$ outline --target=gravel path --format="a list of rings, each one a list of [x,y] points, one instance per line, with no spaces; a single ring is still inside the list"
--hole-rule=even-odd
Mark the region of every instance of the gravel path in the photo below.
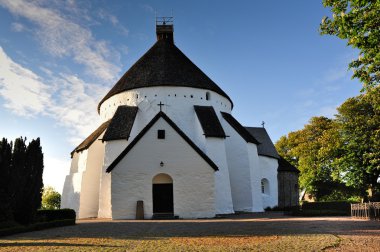
[[[97,219],[91,220],[81,220],[77,222],[77,225],[44,230],[4,237],[0,238],[0,250],[7,247],[10,242],[20,243],[24,240],[56,240],[88,238],[105,239],[136,239],[140,240],[149,239],[154,239],[192,237],[281,237],[303,236],[309,237],[328,234],[336,238],[336,243],[326,250],[343,251],[380,251],[380,221],[359,220],[348,217],[329,217],[307,218],[281,216],[277,215],[273,216],[250,216],[248,215],[237,218],[216,219],[194,220],[162,220],[158,221],[150,220],[139,221],[131,220],[125,220],[117,221]]]

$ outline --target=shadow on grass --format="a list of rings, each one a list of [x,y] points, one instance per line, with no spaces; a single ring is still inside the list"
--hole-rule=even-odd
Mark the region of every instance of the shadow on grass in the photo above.
[[[183,221],[179,220],[173,221],[100,221],[96,220],[77,224],[78,225],[51,229],[44,231],[39,231],[15,235],[1,238],[1,240],[46,239],[87,238],[138,239],[158,239],[172,237],[200,237],[221,236],[230,237],[253,236],[277,236],[300,235],[328,234],[339,235],[380,235],[380,222],[370,221],[358,221],[353,219],[343,218],[336,220],[336,218],[306,219],[308,218],[283,218],[281,219],[250,219],[206,220]]]

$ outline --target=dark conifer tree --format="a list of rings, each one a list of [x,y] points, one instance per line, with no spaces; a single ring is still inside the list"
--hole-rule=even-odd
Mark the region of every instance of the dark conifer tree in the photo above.
[[[9,221],[13,219],[11,199],[11,168],[12,148],[12,144],[7,141],[4,137],[0,142],[0,200],[0,222]]]
[[[25,145],[26,138],[19,137],[15,141],[12,155],[11,168],[11,180],[10,180],[12,188],[12,210],[14,217],[16,221],[22,223],[24,213],[23,208],[24,210],[24,198],[23,196],[26,178],[25,164],[26,154],[26,143]]]
[[[26,177],[23,196],[24,200],[24,214],[22,222],[25,223],[29,223],[33,221],[37,210],[41,205],[43,185],[42,177],[43,171],[43,156],[42,149],[40,145],[40,140],[38,137],[36,140],[32,140],[29,144],[26,150],[26,156],[25,165]]]

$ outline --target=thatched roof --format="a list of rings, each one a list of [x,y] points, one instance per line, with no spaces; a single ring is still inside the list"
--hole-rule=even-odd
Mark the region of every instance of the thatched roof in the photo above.
[[[79,152],[84,150],[90,147],[91,144],[98,139],[98,138],[107,128],[110,123],[111,120],[107,121],[102,124],[93,132],[80,144],[71,152],[71,156],[73,156],[74,152]]]
[[[226,136],[214,109],[212,106],[194,106],[195,111],[202,128],[205,136],[208,137],[214,137],[225,138]]]
[[[255,137],[261,144],[257,146],[258,150],[258,154],[264,156],[272,157],[277,159],[281,158],[280,157],[276,150],[274,145],[267,132],[265,128],[259,127],[245,127],[251,135]]]
[[[173,86],[188,87],[204,89],[213,91],[227,98],[232,102],[226,93],[205,74],[188,58],[179,50],[171,40],[165,39],[160,39],[127,71],[109,92],[100,102],[98,106],[98,112],[103,102],[112,96],[125,91],[138,88],[162,86]]]
[[[138,109],[137,107],[127,106],[119,106],[116,111],[103,137],[102,141],[107,141],[123,139],[128,140],[131,131],[133,126]]]
[[[235,130],[246,142],[248,142],[256,144],[260,144],[260,142],[253,136],[248,132],[246,128],[239,123],[232,115],[225,112],[221,112],[221,113],[223,117]]]

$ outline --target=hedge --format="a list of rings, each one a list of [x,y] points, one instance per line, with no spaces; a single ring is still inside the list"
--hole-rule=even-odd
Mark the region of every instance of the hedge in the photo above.
[[[68,220],[66,219],[75,220],[76,218],[76,214],[74,210],[72,209],[60,209],[56,210],[38,210],[36,216],[36,220],[39,222],[48,222],[56,220]]]
[[[38,210],[36,216],[36,222],[27,226],[23,226],[17,223],[13,222],[5,222],[0,225],[0,236],[12,235],[18,233],[34,231],[39,230],[56,227],[71,225],[75,225],[76,215],[74,210],[70,209],[59,209],[57,210]]]
[[[303,202],[303,203],[300,207],[300,211],[295,211],[294,213],[295,215],[312,216],[341,216],[350,215],[351,207],[349,202],[343,201],[336,201],[332,202]]]

